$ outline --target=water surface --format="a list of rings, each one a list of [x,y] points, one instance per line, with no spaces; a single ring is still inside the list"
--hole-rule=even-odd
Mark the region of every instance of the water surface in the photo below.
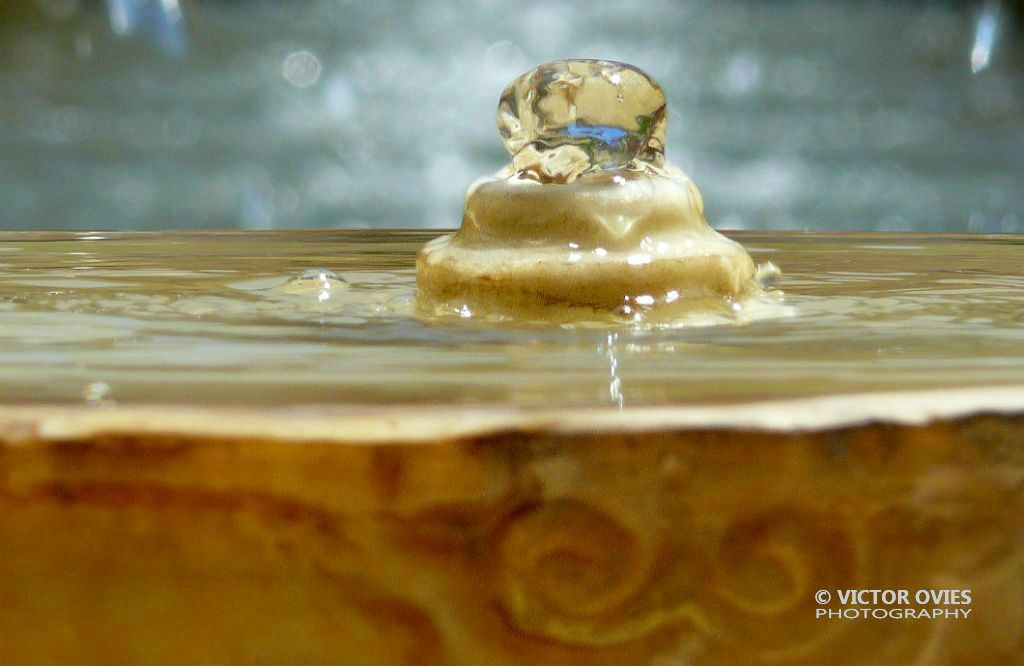
[[[1024,239],[1013,236],[930,236],[903,234],[731,233],[760,262],[772,261],[783,269],[782,289],[796,316],[723,326],[663,331],[497,326],[467,320],[433,324],[414,318],[414,254],[436,231],[295,231],[214,233],[0,233],[0,402],[8,403],[341,404],[506,404],[528,406],[619,406],[716,403],[882,390],[1024,384]]]

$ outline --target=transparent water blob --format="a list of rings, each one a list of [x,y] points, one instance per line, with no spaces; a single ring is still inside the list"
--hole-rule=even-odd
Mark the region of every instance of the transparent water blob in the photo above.
[[[348,283],[342,276],[335,272],[324,268],[312,268],[303,271],[292,277],[281,287],[281,291],[288,294],[315,294],[320,302],[326,301],[334,294],[348,288]]]
[[[512,82],[503,92],[498,109],[498,128],[513,159],[513,166],[520,175],[544,183],[568,183],[586,171],[627,169],[643,171],[663,165],[667,106],[662,88],[637,67],[613,61],[576,59],[551,62],[537,67]]]

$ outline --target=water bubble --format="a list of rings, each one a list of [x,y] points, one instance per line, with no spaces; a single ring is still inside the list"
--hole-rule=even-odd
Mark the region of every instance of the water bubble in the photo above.
[[[522,71],[526,58],[520,49],[512,41],[504,40],[490,45],[484,52],[484,66],[492,76],[503,82],[514,76],[516,72]]]
[[[327,112],[335,121],[347,121],[355,116],[359,106],[359,98],[350,80],[346,77],[340,74],[332,77],[326,82],[324,94],[324,105]]]
[[[735,97],[745,96],[757,91],[762,81],[762,70],[760,61],[756,54],[748,51],[743,51],[733,56],[729,61],[719,83],[719,88],[724,94]]]
[[[101,405],[108,402],[109,395],[111,391],[111,387],[108,383],[99,381],[89,383],[82,391],[82,396],[85,401],[91,404]]]
[[[523,175],[543,182],[570,183],[583,172],[595,169],[614,169],[642,163],[659,166],[664,162],[664,141],[667,112],[665,96],[660,87],[639,69],[622,63],[598,60],[562,60],[542,65],[524,74],[506,88],[499,103],[498,128],[513,159],[513,165]]]
[[[388,299],[387,304],[392,308],[396,310],[407,310],[416,305],[416,298],[411,294],[399,294],[401,295],[394,296]]]
[[[305,88],[316,84],[322,73],[322,65],[318,57],[310,51],[303,50],[290,53],[284,60],[282,66],[282,76],[292,85],[298,88]]]
[[[623,323],[636,323],[642,320],[642,315],[632,305],[624,304],[619,306],[612,312],[615,319]]]
[[[281,288],[284,293],[302,295],[315,295],[320,303],[326,301],[334,294],[347,288],[348,284],[340,274],[325,268],[311,268],[303,271],[288,280]]]
[[[778,283],[781,279],[782,273],[778,266],[771,262],[766,262],[757,266],[755,276],[755,280],[764,288],[768,288]]]

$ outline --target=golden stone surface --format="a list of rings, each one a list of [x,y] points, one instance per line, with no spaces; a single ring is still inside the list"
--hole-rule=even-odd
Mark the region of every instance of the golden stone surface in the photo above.
[[[552,418],[451,430],[436,409],[405,435],[372,418],[320,417],[318,432],[348,433],[333,437],[290,427],[291,413],[113,411],[12,409],[0,416],[0,662],[7,664],[107,663],[572,664],[1011,664],[1024,659],[1024,448],[1021,416],[972,416],[915,426],[889,424],[790,432],[718,429],[638,430],[627,415],[590,430],[547,428]],[[968,620],[852,621],[814,619],[816,590],[848,588],[971,588],[973,613]]]

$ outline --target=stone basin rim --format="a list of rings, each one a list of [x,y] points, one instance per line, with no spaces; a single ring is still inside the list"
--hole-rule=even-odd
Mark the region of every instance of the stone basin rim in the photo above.
[[[287,406],[277,408],[213,407],[178,405],[0,405],[0,446],[113,437],[270,441],[294,443],[367,445],[382,444],[430,444],[508,434],[601,435],[660,433],[676,431],[718,431],[780,433],[821,432],[871,425],[921,426],[940,421],[954,421],[982,415],[1024,418],[1024,384],[1004,386],[864,393],[702,406],[674,406],[574,408],[521,408],[486,406],[333,405]]]
[[[0,241],[12,242],[43,241],[115,240],[124,241],[138,240],[199,238],[232,240],[245,237],[273,240],[283,237],[291,237],[321,240],[332,237],[358,236],[365,233],[386,231],[396,237],[433,238],[457,232],[458,227],[382,227],[367,227],[276,229],[181,229],[157,230],[0,230]],[[867,230],[836,231],[788,229],[784,230],[738,229],[712,224],[712,228],[727,236],[748,239],[757,238],[760,243],[773,239],[844,240],[850,241],[857,240],[884,241],[888,244],[900,244],[915,240],[949,242],[965,242],[1008,241],[1015,244],[1024,244],[1021,233],[924,232],[879,231]],[[91,236],[101,238],[85,238]]]

